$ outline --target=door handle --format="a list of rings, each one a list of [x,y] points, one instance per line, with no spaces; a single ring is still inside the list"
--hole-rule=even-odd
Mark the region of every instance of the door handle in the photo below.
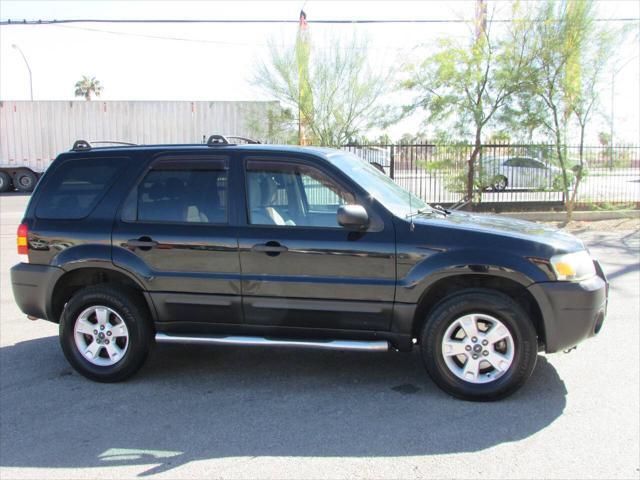
[[[132,248],[138,248],[142,250],[149,250],[154,247],[158,246],[158,242],[154,241],[148,237],[141,237],[138,239],[131,239],[126,241],[126,246]]]
[[[270,256],[276,256],[283,252],[287,252],[288,250],[287,246],[282,245],[278,242],[274,241],[270,241],[264,244],[257,244],[252,247],[252,251],[265,253]]]

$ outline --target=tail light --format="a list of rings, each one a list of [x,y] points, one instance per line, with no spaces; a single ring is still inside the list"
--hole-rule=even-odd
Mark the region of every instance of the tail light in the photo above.
[[[17,253],[20,255],[28,255],[28,242],[27,238],[28,232],[28,228],[26,224],[22,224],[18,226],[17,235]]]

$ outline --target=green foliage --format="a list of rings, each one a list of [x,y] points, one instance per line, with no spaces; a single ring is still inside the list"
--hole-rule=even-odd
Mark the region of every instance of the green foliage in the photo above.
[[[598,139],[601,145],[604,146],[608,146],[611,142],[611,134],[607,132],[599,132],[598,135]]]
[[[588,210],[597,211],[612,211],[637,210],[637,203],[620,203],[598,202],[587,202],[586,204]]]
[[[83,76],[75,85],[75,91],[74,93],[76,97],[82,97],[86,100],[90,102],[92,93],[97,97],[101,95],[103,88],[98,80],[94,77]]]
[[[271,41],[269,58],[265,61],[258,63],[253,76],[253,83],[278,100],[291,110],[296,120],[302,120],[309,141],[315,145],[338,146],[356,138],[367,129],[374,125],[378,110],[377,101],[388,89],[389,73],[371,67],[368,61],[370,57],[366,40],[353,36],[349,42],[336,38],[330,39],[330,48],[314,49],[312,44],[302,45],[299,40],[294,47],[280,47]]]
[[[443,39],[438,42],[435,53],[418,64],[410,65],[406,70],[406,77],[401,83],[400,87],[415,93],[414,101],[404,108],[406,114],[422,109],[427,113],[426,122],[433,123],[452,122],[453,129],[461,136],[472,134],[474,138],[474,148],[470,153],[467,166],[467,195],[471,196],[473,192],[474,173],[482,139],[483,129],[496,121],[501,110],[507,107],[514,93],[522,89],[529,79],[524,73],[530,61],[527,57],[528,51],[521,47],[529,32],[516,21],[507,34],[498,38],[491,33],[491,24],[478,35],[467,41]]]
[[[297,122],[291,110],[281,108],[277,101],[267,107],[266,112],[263,109],[250,106],[244,112],[247,119],[246,126],[251,133],[252,137],[264,143],[291,144],[297,144],[298,139]]]
[[[555,145],[554,157],[562,172],[561,190],[565,193],[565,203],[569,219],[574,206],[580,184],[586,172],[584,145],[585,131],[598,100],[598,86],[607,63],[612,55],[614,46],[619,38],[619,34],[596,24],[594,0],[546,0],[538,4],[523,20],[532,34],[523,46],[531,60],[525,73],[532,81],[526,84],[518,91],[510,113],[513,122],[521,121],[533,131],[539,128],[548,135]],[[575,124],[579,128],[579,146],[578,161],[574,163],[567,158],[566,144],[567,131]]]

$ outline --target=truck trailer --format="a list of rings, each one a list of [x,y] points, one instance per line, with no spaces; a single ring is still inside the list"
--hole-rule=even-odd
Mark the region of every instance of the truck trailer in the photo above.
[[[7,101],[0,101],[0,193],[14,189],[26,192],[33,191],[39,178],[58,154],[70,148],[80,138],[96,145],[121,142],[137,144],[175,144],[204,142],[212,132],[221,132],[242,137],[256,138],[250,126],[262,117],[267,121],[269,109],[280,109],[277,102],[199,101]]]

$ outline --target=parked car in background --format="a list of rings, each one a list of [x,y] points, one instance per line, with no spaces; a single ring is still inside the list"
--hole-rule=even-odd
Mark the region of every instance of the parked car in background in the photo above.
[[[503,191],[508,188],[517,189],[560,189],[562,185],[561,180],[562,170],[541,160],[526,156],[511,156],[507,157],[486,157],[481,160],[481,180],[483,188],[490,188],[496,191]]]

